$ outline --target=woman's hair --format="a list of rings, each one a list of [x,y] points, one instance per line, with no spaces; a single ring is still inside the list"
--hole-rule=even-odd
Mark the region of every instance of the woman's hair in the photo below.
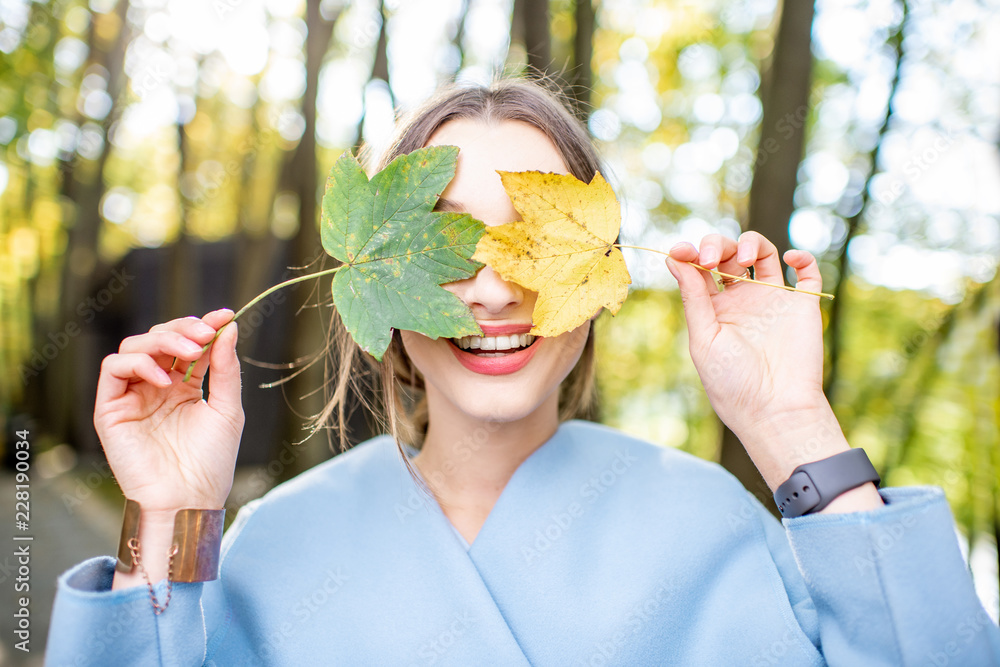
[[[573,115],[558,88],[548,80],[502,77],[486,86],[473,86],[454,83],[443,86],[433,97],[401,118],[384,154],[375,159],[368,144],[359,152],[371,175],[382,169],[395,158],[424,147],[436,130],[450,120],[467,119],[493,124],[509,120],[526,122],[544,132],[557,148],[570,172],[580,180],[589,183],[597,172],[603,172],[596,150],[582,122]],[[421,448],[428,422],[428,418],[423,378],[405,353],[400,332],[395,330],[387,351],[380,362],[361,350],[344,327],[338,314],[334,310],[326,348],[327,380],[323,385],[329,388],[331,369],[336,379],[332,395],[318,414],[312,417],[310,435],[321,427],[336,413],[335,423],[341,450],[348,448],[347,424],[355,407],[364,407],[379,432],[390,432],[399,447],[405,443]],[[580,359],[559,388],[559,419],[594,418],[596,414],[596,393],[594,383],[594,327],[591,319],[589,335]]]

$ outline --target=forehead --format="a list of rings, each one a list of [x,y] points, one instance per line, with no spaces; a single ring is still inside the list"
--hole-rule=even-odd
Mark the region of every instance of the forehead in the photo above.
[[[565,174],[569,171],[555,145],[541,130],[523,121],[507,120],[494,123],[468,119],[456,119],[445,123],[435,131],[426,145],[457,145],[460,149],[457,176],[465,172],[525,171],[532,170]]]

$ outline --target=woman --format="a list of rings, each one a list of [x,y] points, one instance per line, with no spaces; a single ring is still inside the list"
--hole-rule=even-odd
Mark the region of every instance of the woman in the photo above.
[[[364,373],[381,375],[391,429],[404,443],[384,434],[293,479],[243,508],[223,541],[219,578],[168,587],[169,552],[178,509],[222,509],[230,488],[243,421],[235,325],[227,327],[185,385],[182,372],[232,314],[227,310],[167,322],[126,341],[103,362],[94,423],[123,492],[141,508],[137,536],[142,568],[115,572],[112,557],[89,559],[61,576],[48,647],[51,664],[174,664],[819,665],[1000,664],[1000,632],[982,610],[958,549],[949,508],[938,487],[883,488],[858,480],[819,511],[778,522],[719,465],[641,442],[605,427],[567,418],[586,413],[593,393],[593,320],[553,339],[520,338],[530,327],[535,294],[504,280],[487,265],[472,278],[444,286],[468,304],[485,333],[479,352],[412,332],[397,332],[382,365],[366,360],[341,333],[341,382],[321,421],[336,412],[342,425],[345,389]],[[673,248],[667,266],[680,284],[694,361],[718,416],[738,435],[772,491],[788,480],[797,466],[851,451],[822,392],[822,324],[816,297],[745,283],[722,290],[686,260],[737,275],[752,266],[758,280],[783,283],[775,246],[756,233],[745,233],[738,242],[715,235]],[[536,84],[508,79],[485,89],[449,87],[409,117],[379,165],[425,145],[458,145],[458,171],[437,203],[495,225],[518,219],[495,170],[568,172],[588,183],[600,165],[586,133],[559,101]],[[806,251],[790,251],[784,255],[804,289],[821,290],[818,264]],[[201,402],[201,381],[210,365],[210,398]],[[483,352],[498,341],[514,350]]]

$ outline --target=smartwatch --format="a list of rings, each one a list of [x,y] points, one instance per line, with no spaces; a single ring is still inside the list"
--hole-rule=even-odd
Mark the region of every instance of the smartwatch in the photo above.
[[[881,479],[862,448],[854,448],[824,459],[800,465],[793,472],[789,479],[783,483],[775,490],[773,497],[783,518],[793,518],[821,510],[840,494],[868,482],[874,482],[877,487]]]

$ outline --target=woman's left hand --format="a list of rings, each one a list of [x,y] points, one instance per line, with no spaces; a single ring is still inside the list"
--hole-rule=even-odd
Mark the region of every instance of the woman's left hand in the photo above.
[[[819,297],[739,281],[719,291],[712,275],[685,262],[741,277],[752,264],[755,280],[784,285],[783,271],[774,244],[757,232],[745,232],[737,241],[715,234],[704,237],[698,250],[686,242],[673,247],[666,265],[679,283],[689,332],[690,352],[710,401],[720,418],[739,438],[772,489],[785,480],[797,465],[829,456],[849,448],[823,392],[823,335]],[[789,250],[783,258],[795,270],[799,289],[821,292],[822,282],[816,259],[807,251]]]

